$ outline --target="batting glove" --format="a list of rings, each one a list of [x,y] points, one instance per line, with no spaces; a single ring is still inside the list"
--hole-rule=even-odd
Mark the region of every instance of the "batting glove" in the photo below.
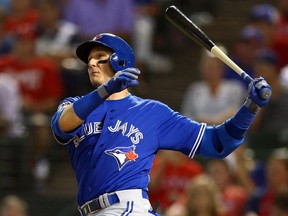
[[[271,93],[272,91],[272,89],[270,85],[266,82],[264,78],[260,77],[261,78],[257,78],[253,79],[251,83],[249,84],[248,89],[249,95],[244,105],[251,111],[254,113],[256,113],[260,108],[261,107],[266,106],[269,101],[270,97],[269,97],[266,99],[263,98],[263,96],[261,96],[261,92],[264,88],[266,89],[270,89]]]
[[[136,86],[139,84],[138,77],[139,73],[140,75],[140,70],[136,68],[128,68],[117,72],[110,80],[101,86],[99,88],[99,93],[100,97],[104,98],[114,93],[119,92],[130,87]]]

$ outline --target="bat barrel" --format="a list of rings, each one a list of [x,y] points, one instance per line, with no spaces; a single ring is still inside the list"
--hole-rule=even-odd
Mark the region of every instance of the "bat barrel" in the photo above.
[[[178,28],[195,42],[199,45],[209,50],[211,50],[214,45],[215,45],[205,33],[200,29],[184,14],[176,7],[173,5],[167,8],[165,12],[165,17]]]

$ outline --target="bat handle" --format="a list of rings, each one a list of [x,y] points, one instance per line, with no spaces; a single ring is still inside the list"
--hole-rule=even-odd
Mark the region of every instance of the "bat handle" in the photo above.
[[[225,63],[237,73],[243,79],[248,83],[248,86],[253,80],[253,78],[251,77],[236,64],[217,46],[215,45],[211,48],[210,52],[216,56]],[[264,87],[261,88],[259,94],[260,97],[265,100],[270,98],[272,93],[271,89],[264,86]]]
[[[263,87],[262,89],[261,87],[259,94],[262,99],[269,99],[271,97],[272,93],[271,89],[267,87]],[[248,84],[252,82],[253,81],[252,77],[248,75],[248,74],[243,71],[241,74],[241,76]]]

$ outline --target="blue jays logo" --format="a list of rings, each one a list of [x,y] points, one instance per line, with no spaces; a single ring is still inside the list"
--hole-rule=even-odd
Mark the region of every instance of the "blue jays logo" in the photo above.
[[[132,161],[134,161],[138,158],[138,154],[135,153],[136,146],[134,145],[127,147],[115,147],[114,149],[108,150],[105,151],[106,154],[111,156],[115,158],[116,162],[117,162],[119,171],[128,163]]]

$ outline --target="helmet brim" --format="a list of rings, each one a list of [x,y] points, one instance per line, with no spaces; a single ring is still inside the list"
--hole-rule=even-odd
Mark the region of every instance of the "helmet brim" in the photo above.
[[[102,43],[98,41],[87,41],[82,43],[77,47],[76,52],[76,54],[79,59],[85,63],[88,64],[88,58],[90,53],[92,49],[98,46],[103,46],[107,47],[107,45]]]

